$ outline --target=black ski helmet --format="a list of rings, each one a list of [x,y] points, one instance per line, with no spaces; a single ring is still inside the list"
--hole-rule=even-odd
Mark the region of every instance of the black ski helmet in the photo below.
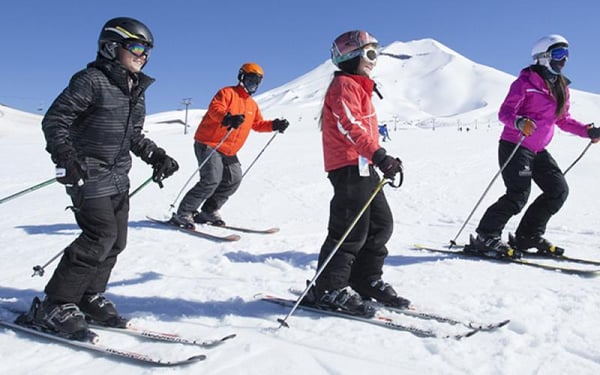
[[[98,41],[98,53],[109,60],[114,60],[117,56],[116,51],[118,46],[124,42],[129,40],[134,41],[139,41],[144,43],[151,47],[154,47],[154,39],[152,33],[146,25],[135,19],[127,17],[117,17],[106,22],[101,31]]]

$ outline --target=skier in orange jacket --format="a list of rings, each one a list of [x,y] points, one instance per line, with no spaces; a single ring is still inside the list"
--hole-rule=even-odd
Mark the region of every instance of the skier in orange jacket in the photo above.
[[[205,115],[196,130],[194,148],[199,166],[204,163],[200,169],[200,181],[186,193],[171,221],[180,227],[194,228],[195,223],[208,223],[214,225],[225,225],[218,211],[238,188],[241,182],[242,173],[237,154],[244,144],[251,130],[262,132],[278,131],[282,134],[290,124],[286,119],[264,120],[257,104],[251,96],[255,93],[264,75],[263,69],[257,63],[244,63],[238,73],[238,85],[225,87],[219,90],[212,100]],[[209,159],[205,160],[217,145],[218,149]],[[202,203],[201,212],[197,211]]]

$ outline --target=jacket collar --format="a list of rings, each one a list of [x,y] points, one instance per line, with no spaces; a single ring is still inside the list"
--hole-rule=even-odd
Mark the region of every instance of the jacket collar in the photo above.
[[[359,75],[351,74],[341,71],[337,71],[334,73],[335,77],[341,76],[345,76],[353,80],[359,84],[369,95],[373,95],[372,94],[375,88],[375,83],[371,78]]]
[[[245,99],[251,96],[241,84],[236,85],[238,86],[234,86],[234,90],[244,99]]]
[[[522,70],[520,74],[525,77],[534,85],[539,88],[546,87],[546,81],[550,85],[554,85],[554,84],[559,76],[553,74],[545,67],[537,64],[533,64]],[[571,82],[566,76],[562,75],[565,81],[566,85],[569,85]]]
[[[104,73],[109,79],[127,95],[135,99],[141,96],[143,92],[156,80],[141,72],[134,74],[126,70],[119,62],[106,59],[100,56],[98,56],[96,60],[88,64],[88,68],[93,67],[98,69]],[[133,82],[130,91],[129,86],[129,79],[131,78]]]

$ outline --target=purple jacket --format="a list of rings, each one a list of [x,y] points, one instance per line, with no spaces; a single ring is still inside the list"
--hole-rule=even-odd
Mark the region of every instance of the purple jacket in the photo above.
[[[559,118],[555,113],[557,103],[545,83],[544,79],[537,73],[528,68],[521,70],[519,77],[512,84],[499,112],[499,120],[505,125],[500,139],[517,144],[521,137],[521,132],[515,126],[515,122],[518,117],[528,117],[536,122],[536,130],[532,135],[524,139],[522,146],[536,153],[545,149],[552,139],[554,134],[554,124],[564,131],[583,137],[589,138],[586,125],[570,117],[569,111],[570,103],[570,94],[567,86],[566,93],[566,98],[564,112]]]

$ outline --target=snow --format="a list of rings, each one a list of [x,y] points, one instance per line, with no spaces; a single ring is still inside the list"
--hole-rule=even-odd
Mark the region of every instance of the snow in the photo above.
[[[326,235],[329,201],[333,193],[323,169],[320,133],[314,117],[319,104],[318,92],[328,84],[330,72],[323,65],[283,87],[258,96],[266,118],[285,116],[292,123],[288,130],[274,139],[221,212],[228,224],[261,228],[279,226],[282,231],[271,235],[244,234],[238,243],[214,243],[153,225],[144,217],[169,215],[170,207],[196,168],[192,136],[203,110],[189,112],[190,131],[184,135],[181,111],[148,116],[146,133],[180,162],[181,170],[165,181],[164,190],[152,183],[131,198],[129,241],[111,276],[106,295],[139,326],[178,333],[193,338],[218,338],[234,332],[238,337],[214,349],[150,342],[115,334],[103,336],[104,342],[125,349],[142,350],[174,359],[204,352],[208,360],[178,370],[144,367],[51,343],[0,327],[0,373],[147,374],[177,373],[186,374],[423,374],[596,374],[600,372],[600,286],[597,280],[515,265],[454,258],[411,250],[412,244],[446,245],[453,239],[498,169],[496,157],[500,126],[490,120],[514,77],[474,63],[431,40],[391,44],[390,53],[430,56],[423,67],[402,65],[406,60],[382,61],[375,72],[387,88],[384,101],[416,105],[440,77],[430,72],[455,64],[451,78],[480,83],[481,91],[460,90],[461,98],[436,106],[434,99],[401,121],[418,123],[419,127],[389,126],[392,141],[381,144],[404,161],[406,182],[400,188],[384,187],[394,215],[395,230],[388,247],[384,278],[417,307],[446,316],[488,322],[512,319],[506,327],[462,340],[421,338],[406,333],[355,322],[298,311],[287,320],[291,328],[278,328],[277,319],[285,317],[289,310],[254,298],[259,292],[291,297],[288,288],[300,289],[314,276],[318,252]],[[71,213],[63,209],[70,203],[61,185],[56,183],[1,204],[0,305],[26,309],[34,296],[41,296],[57,260],[46,267],[46,275],[32,277],[32,266],[45,264],[80,233]],[[595,144],[566,176],[571,189],[569,199],[548,225],[547,237],[575,257],[600,259],[600,217],[595,203],[600,155]],[[0,106],[0,155],[4,161],[0,178],[0,197],[4,197],[53,177],[53,165],[44,149],[39,117]],[[589,141],[557,131],[549,150],[564,170],[581,153]],[[571,111],[575,118],[590,122],[599,117],[599,96],[574,91]],[[485,209],[503,193],[503,183],[497,179],[457,241],[466,242]],[[253,133],[238,156],[246,169],[273,135]],[[134,189],[151,176],[151,169],[136,158],[130,175]],[[415,97],[391,86],[395,78],[401,84],[412,75]],[[448,85],[438,87],[437,100],[454,95]],[[479,119],[468,131],[457,131],[457,120],[466,123]],[[516,228],[520,214],[508,223],[505,235]],[[444,126],[428,127],[422,113]],[[202,228],[218,234],[229,232],[218,228]],[[393,113],[382,109],[381,118],[392,118]],[[8,319],[15,316],[2,310],[0,316]],[[478,103],[489,102],[483,113]],[[530,201],[540,192],[534,187]]]

